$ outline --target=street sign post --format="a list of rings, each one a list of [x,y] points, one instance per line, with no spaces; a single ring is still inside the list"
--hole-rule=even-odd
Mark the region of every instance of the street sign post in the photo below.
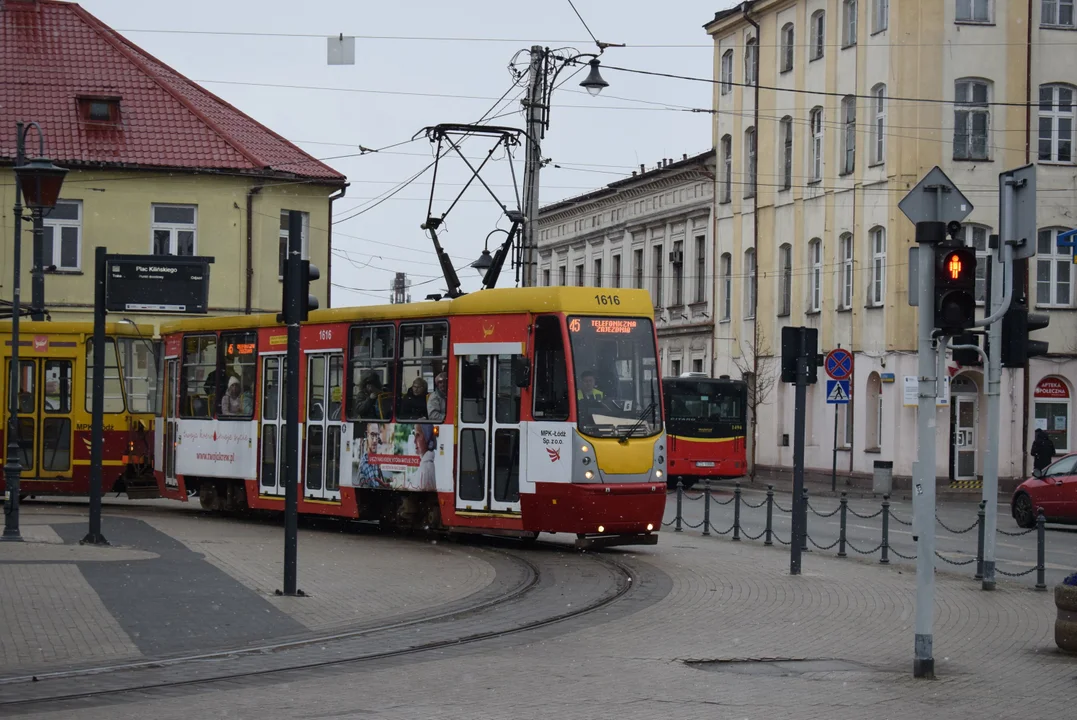
[[[827,404],[835,404],[834,413],[834,428],[832,454],[832,492],[836,491],[836,471],[838,447],[838,433],[839,421],[837,405],[841,404],[848,405],[851,397],[850,378],[853,372],[853,357],[849,351],[842,349],[839,344],[837,349],[831,351],[825,358],[824,365],[826,371],[831,380],[827,381]]]
[[[937,350],[934,343],[935,245],[944,240],[947,224],[961,222],[973,211],[973,205],[937,165],[898,203],[898,207],[916,226],[918,273],[917,303],[918,307],[918,459],[914,472],[914,533],[917,537],[917,593],[915,610],[914,677],[934,678],[933,637],[936,474],[935,466],[937,430],[935,404],[937,381],[940,375]],[[943,337],[940,347],[946,347]]]
[[[839,348],[828,353],[825,359],[825,369],[828,376],[835,380],[846,380],[852,375],[853,362],[852,355],[846,350]]]
[[[1000,225],[1003,235],[1003,241],[1010,243],[1013,249],[1013,259],[1023,259],[1030,258],[1036,254],[1036,242],[1038,229],[1036,214],[1036,165],[1029,164],[1016,169],[999,173],[1000,199],[1007,194],[1007,188],[1011,189],[1013,199],[1012,203],[1000,203]],[[1012,212],[1013,236],[1005,237],[1008,219]]]

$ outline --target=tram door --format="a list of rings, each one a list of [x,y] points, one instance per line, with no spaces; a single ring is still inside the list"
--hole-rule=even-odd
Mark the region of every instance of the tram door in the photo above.
[[[340,500],[339,490],[342,435],[341,409],[344,359],[341,352],[311,353],[307,355],[306,397],[306,423],[304,427],[306,443],[304,498],[316,500]]]
[[[163,450],[165,487],[178,488],[178,481],[176,471],[176,457],[177,447],[179,407],[178,398],[180,397],[179,360],[174,358],[166,361],[166,388],[164,412],[165,429]]]
[[[283,467],[285,432],[285,410],[284,381],[286,369],[286,357],[282,354],[262,356],[262,385],[260,427],[261,449],[260,460],[259,489],[260,495],[281,496],[285,494]]]
[[[520,470],[520,390],[513,381],[513,359],[523,357],[512,355],[469,355],[458,358],[458,372],[459,400],[457,404],[459,436],[456,479],[456,509],[465,511],[520,512],[519,478]]]
[[[71,479],[73,424],[72,418],[73,380],[73,361],[69,359],[53,359],[35,358],[19,360],[19,384],[16,435],[19,447],[19,460],[23,470],[32,479]],[[10,383],[10,360],[6,365],[5,379]]]

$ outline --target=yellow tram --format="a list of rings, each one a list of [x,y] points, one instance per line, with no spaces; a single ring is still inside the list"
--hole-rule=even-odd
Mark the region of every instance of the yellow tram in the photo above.
[[[15,431],[23,471],[20,496],[59,495],[87,495],[89,486],[92,394],[92,351],[93,323],[34,321],[20,320],[17,419]],[[134,499],[159,496],[153,474],[152,433],[157,396],[157,348],[153,327],[126,320],[107,323],[104,406],[103,491],[125,492]],[[0,426],[4,433],[0,450],[5,462],[10,428],[11,320],[0,321],[0,358],[3,370],[0,380]],[[0,474],[0,489],[5,485]]]

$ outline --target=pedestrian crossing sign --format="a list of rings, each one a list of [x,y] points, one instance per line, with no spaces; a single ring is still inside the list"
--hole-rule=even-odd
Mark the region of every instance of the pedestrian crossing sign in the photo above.
[[[826,404],[848,404],[850,400],[849,385],[849,380],[826,380],[826,387],[827,394],[826,399]]]

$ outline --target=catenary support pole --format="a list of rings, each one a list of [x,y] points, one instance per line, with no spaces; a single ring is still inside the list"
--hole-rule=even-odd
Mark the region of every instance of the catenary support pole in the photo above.
[[[523,195],[525,220],[521,237],[521,286],[528,287],[536,285],[534,276],[537,226],[540,202],[541,143],[544,127],[547,64],[546,50],[541,46],[531,46],[529,77],[525,106],[527,134],[525,145],[525,163],[523,183]]]
[[[22,541],[19,523],[19,506],[21,486],[21,463],[19,436],[13,429],[18,427],[18,419],[20,379],[19,345],[21,305],[21,267],[22,215],[23,211],[21,185],[15,174],[14,228],[12,260],[13,273],[12,292],[11,353],[8,389],[9,410],[6,459],[4,467],[5,489],[4,521],[3,540]],[[16,168],[24,163],[24,124],[17,122]]]
[[[804,497],[804,456],[807,366],[806,332],[801,328],[799,335],[795,384],[793,478],[792,519],[792,529],[790,547],[790,575],[797,575],[801,574],[802,553],[805,531],[807,504]]]
[[[934,675],[933,645],[934,575],[935,561],[936,428],[937,366],[932,336],[934,328],[934,267],[935,243],[945,238],[944,224],[940,222],[917,223],[917,238],[919,242],[918,333],[918,409],[917,413],[918,457],[913,491],[914,505],[914,531],[917,542],[917,572],[915,616],[914,677],[931,679]]]

